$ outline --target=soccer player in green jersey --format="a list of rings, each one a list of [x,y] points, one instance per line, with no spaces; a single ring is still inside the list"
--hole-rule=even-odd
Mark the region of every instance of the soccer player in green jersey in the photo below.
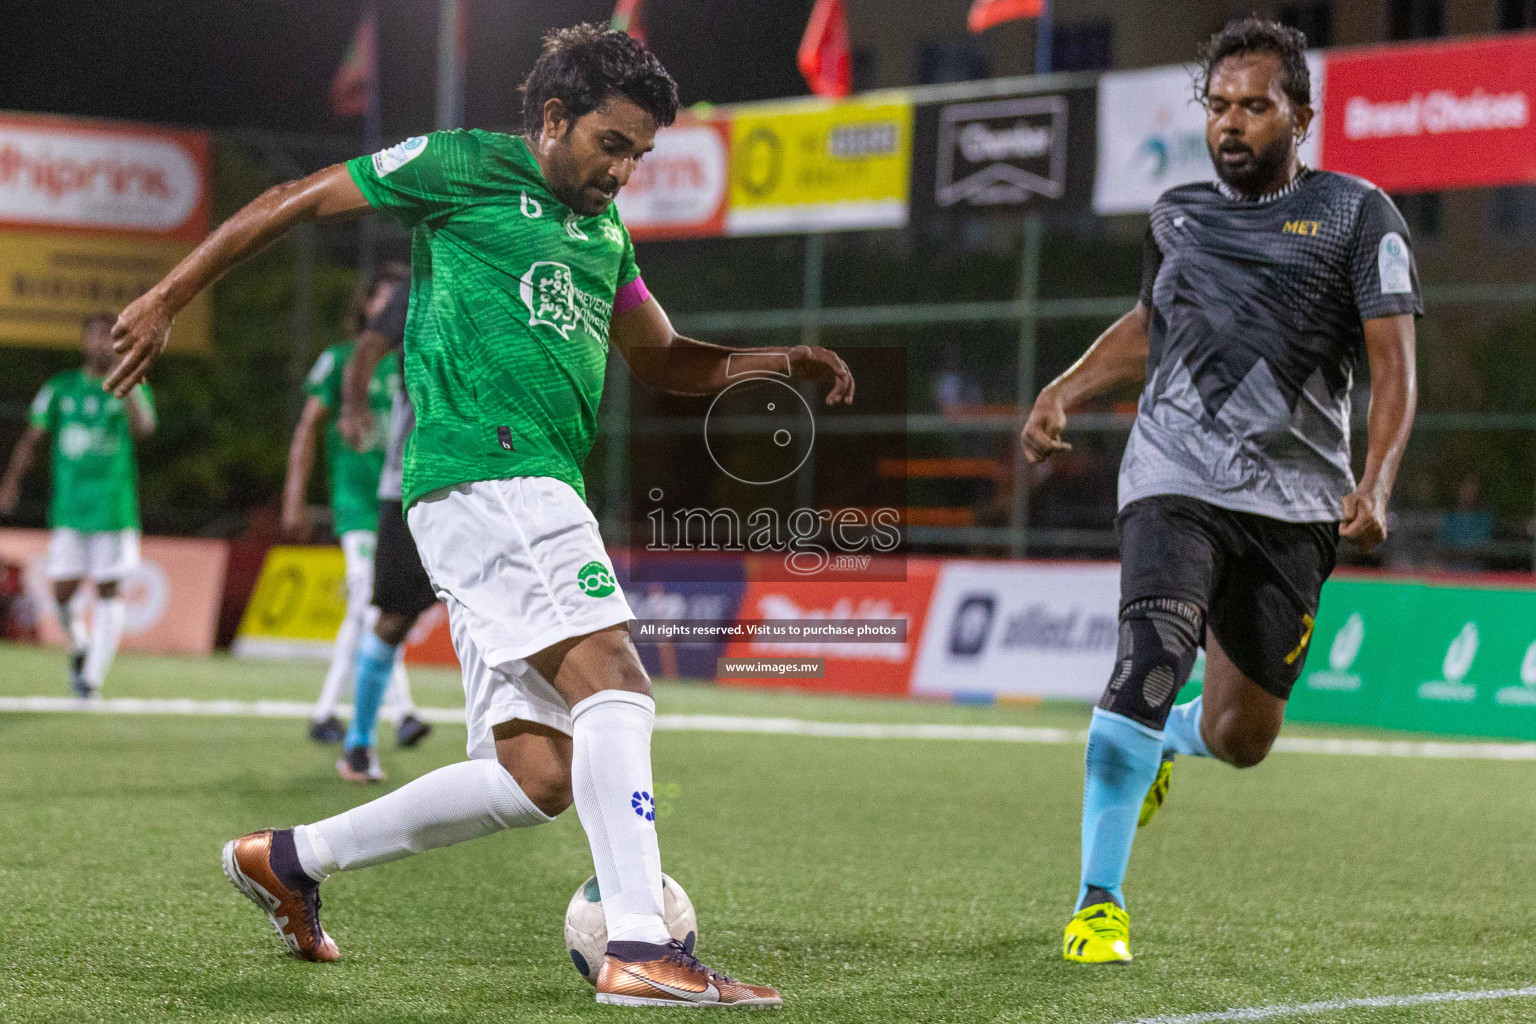
[[[90,698],[99,692],[122,637],[126,611],[119,585],[139,564],[139,513],[133,440],[153,433],[156,421],[152,396],[147,383],[123,391],[121,397],[103,392],[102,383],[116,362],[111,334],[114,318],[102,312],[86,318],[81,329],[85,367],[56,374],[42,387],[31,407],[29,425],[15,449],[0,485],[0,515],[13,514],[19,499],[20,485],[45,434],[53,437],[51,460],[53,484],[49,523],[52,530],[46,563],[69,644],[71,686],[77,695]],[[88,579],[95,585],[96,605],[89,631],[83,621],[81,583]]]
[[[307,541],[312,528],[305,496],[314,462],[317,434],[324,433],[333,529],[343,551],[347,599],[346,612],[335,639],[331,661],[310,721],[309,736],[318,742],[341,743],[346,733],[335,713],[341,694],[354,676],[360,641],[379,616],[372,602],[379,505],[378,488],[385,455],[382,429],[374,429],[355,446],[343,439],[336,423],[342,403],[342,380],[356,342],[344,342],[325,349],[305,380],[306,402],[291,441],[282,505],[282,528],[287,537]],[[393,660],[384,716],[396,722],[401,745],[411,746],[431,730],[416,715],[405,670],[397,655]],[[409,269],[397,264],[374,276],[360,311],[364,329],[384,312],[398,289],[408,289]],[[367,400],[374,415],[387,417],[401,383],[394,362],[380,362],[367,385]],[[355,773],[346,765],[342,775],[350,781],[375,782],[385,778],[372,749],[365,751],[365,769]]]
[[[710,395],[753,368],[829,383],[827,404],[851,402],[855,383],[841,359],[821,347],[730,349],[681,338],[641,280],[632,244],[612,201],[678,108],[676,85],[649,50],[623,33],[584,26],[552,33],[524,85],[524,136],[460,130],[435,133],[274,188],[237,213],[120,317],[115,333],[125,361],[107,385],[120,392],[140,380],[163,349],[172,316],[227,269],[301,223],[381,210],[412,230],[413,282],[404,350],[406,386],[418,418],[403,461],[407,521],[432,582],[447,605],[465,687],[469,761],[436,770],[371,803],[309,826],[253,832],[225,846],[224,867],[232,882],[261,906],[291,949],[306,960],[329,961],[339,953],[318,922],[318,886],[327,876],[511,828],[544,824],[573,803],[588,836],[608,927],[608,951],[597,974],[597,1000],[620,1005],[779,1005],[776,990],[737,982],[703,965],[665,930],[650,756],[654,711],[650,682],[626,633],[630,612],[583,496],[581,467],[592,445],[610,344],[653,387],[679,394]]]

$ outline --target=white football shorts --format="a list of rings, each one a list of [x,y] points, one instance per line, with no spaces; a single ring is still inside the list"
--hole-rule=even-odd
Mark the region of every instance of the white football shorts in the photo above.
[[[68,528],[56,528],[51,532],[47,555],[47,574],[51,580],[73,580],[86,579],[101,583],[119,583],[140,565],[140,532],[134,529],[100,532],[83,532]]]
[[[470,758],[494,758],[493,726],[516,719],[531,721],[570,734],[570,711],[551,685],[524,659],[561,641],[630,621],[634,616],[619,586],[595,519],[582,498],[568,484],[547,476],[472,482],[431,493],[410,507],[406,518],[428,574],[448,610],[451,636],[462,667],[466,700],[467,748]]]

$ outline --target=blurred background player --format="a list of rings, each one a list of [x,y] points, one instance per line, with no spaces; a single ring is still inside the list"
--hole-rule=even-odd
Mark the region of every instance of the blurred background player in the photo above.
[[[329,961],[340,955],[318,920],[318,885],[335,871],[372,865],[511,828],[544,824],[573,803],[588,837],[610,939],[596,982],[598,1002],[623,1005],[780,1005],[776,990],[739,983],[703,965],[666,930],[650,754],[656,704],[626,627],[632,617],[584,495],[581,467],[593,445],[610,344],[644,382],[669,393],[712,395],[729,385],[729,370],[783,367],[792,377],[831,383],[826,404],[852,402],[855,382],[840,358],[820,347],[732,349],[681,338],[644,284],[614,199],[678,108],[676,84],[644,45],[619,32],[580,26],[551,34],[524,85],[525,136],[476,131],[440,131],[272,189],[233,216],[120,317],[115,333],[126,359],[109,385],[122,391],[141,377],[164,349],[173,314],[226,269],[302,222],[383,210],[414,230],[413,302],[406,349],[406,378],[418,419],[406,449],[404,489],[408,521],[433,583],[446,600],[465,687],[469,760],[438,769],[377,800],[312,825],[249,833],[224,847],[225,874],[266,912],[291,949],[308,960]]]
[[[404,449],[415,424],[414,410],[404,387],[394,389],[389,422],[389,439],[377,490],[377,542],[371,579],[373,606],[379,613],[358,647],[353,716],[337,771],[348,781],[367,782],[383,778],[375,742],[377,713],[400,649],[416,620],[438,600],[403,516],[402,496]],[[400,279],[361,334],[342,375],[340,429],[348,444],[359,448],[378,433],[371,383],[382,373],[402,374],[401,350],[409,309],[409,268],[398,264],[392,270]],[[422,738],[430,727],[418,722],[411,725],[413,742]],[[407,739],[402,726],[401,743]]]
[[[305,380],[307,400],[291,441],[283,498],[282,527],[291,539],[307,541],[312,527],[305,498],[314,461],[317,432],[324,431],[333,527],[344,554],[347,595],[346,615],[337,633],[330,665],[309,725],[309,737],[319,742],[340,743],[347,732],[334,714],[342,693],[366,659],[359,658],[359,643],[380,614],[371,604],[379,511],[378,488],[385,457],[382,433],[377,428],[345,440],[338,428],[344,376],[356,343],[348,341],[324,350]],[[396,650],[391,650],[383,672],[389,700],[384,715],[398,723],[397,733],[400,744],[411,747],[431,730],[415,713],[406,673]],[[404,300],[408,291],[409,269],[393,263],[373,278],[360,305],[361,336],[375,330],[393,297]],[[387,413],[401,387],[397,365],[377,363],[365,386],[364,400],[377,412]],[[371,738],[379,707],[375,703],[367,714],[366,733]],[[370,780],[382,780],[375,755]]]
[[[1390,198],[1364,179],[1306,168],[1297,151],[1314,117],[1304,35],[1276,22],[1250,18],[1228,24],[1201,52],[1200,93],[1207,110],[1207,145],[1219,180],[1170,188],[1154,205],[1145,244],[1140,300],[1039,396],[1022,435],[1026,454],[1035,463],[1069,447],[1061,441],[1068,409],[1123,382],[1147,378],[1120,475],[1121,600],[1117,664],[1089,725],[1082,830],[1082,873],[1076,913],[1066,929],[1062,950],[1069,961],[1100,963],[1130,960],[1129,925],[1122,889],[1135,830],[1150,819],[1166,796],[1173,755],[1182,752],[1248,768],[1264,759],[1279,732],[1289,695],[1304,663],[1323,584],[1333,569],[1340,536],[1369,549],[1385,540],[1388,502],[1412,423],[1415,401],[1415,316],[1423,311],[1406,225]],[[1353,374],[1362,350],[1368,359],[1371,387],[1367,458],[1358,485],[1351,469],[1349,430]],[[1208,655],[1201,698],[1173,708],[1203,642]]]
[[[71,686],[77,695],[88,698],[99,692],[123,634],[126,610],[119,586],[139,564],[138,472],[132,442],[153,433],[156,422],[150,386],[141,383],[120,399],[103,391],[102,383],[116,363],[111,334],[115,317],[101,312],[87,317],[82,324],[83,368],[58,373],[45,384],[32,403],[28,426],[14,449],[0,488],[0,515],[10,515],[18,505],[21,484],[44,434],[52,435],[52,494],[49,515],[51,534],[46,565],[69,646]],[[96,602],[89,631],[83,622],[83,580],[94,583]]]

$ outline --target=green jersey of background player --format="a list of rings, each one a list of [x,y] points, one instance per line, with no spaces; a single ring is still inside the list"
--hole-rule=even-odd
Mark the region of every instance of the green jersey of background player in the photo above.
[[[827,404],[852,401],[854,381],[840,358],[820,347],[733,349],[682,339],[641,282],[628,236],[611,203],[677,110],[677,86],[645,46],[621,33],[583,25],[551,34],[523,86],[525,135],[438,133],[271,190],[229,220],[121,317],[115,331],[125,364],[108,384],[119,390],[139,381],[162,350],[172,315],[225,270],[300,223],[381,209],[412,228],[414,280],[405,344],[407,389],[419,420],[408,447],[405,484],[411,530],[434,585],[446,601],[463,670],[472,760],[437,770],[378,800],[314,825],[250,833],[225,847],[225,873],[264,910],[295,952],[314,961],[340,955],[318,922],[317,884],[333,871],[373,864],[507,828],[543,823],[573,803],[591,844],[608,930],[607,954],[594,973],[598,1001],[625,1005],[694,1004],[778,1005],[775,990],[736,982],[705,967],[666,930],[650,762],[654,708],[648,679],[627,636],[628,606],[618,588],[582,586],[613,570],[579,490],[610,344],[653,387],[680,394],[711,395],[752,369],[830,383]]]
[[[118,592],[120,583],[139,563],[138,473],[133,448],[133,438],[148,436],[156,426],[153,399],[147,383],[118,396],[106,393],[101,385],[115,362],[110,333],[113,318],[104,313],[87,317],[81,330],[85,367],[59,373],[46,382],[32,404],[28,427],[17,445],[0,486],[0,515],[10,515],[18,504],[21,482],[43,437],[51,436],[52,493],[47,521],[52,529],[47,560],[62,625],[70,647],[70,684],[77,694],[87,698],[99,691],[122,635],[126,610]],[[95,584],[97,601],[91,629],[87,631],[77,597],[86,578]]]
[[[303,384],[307,399],[292,438],[283,495],[281,521],[283,532],[291,541],[308,541],[312,527],[306,496],[314,461],[317,433],[324,432],[333,531],[342,548],[347,608],[334,642],[330,662],[307,731],[316,742],[340,743],[346,732],[336,713],[341,696],[353,680],[360,641],[379,616],[373,604],[380,478],[385,458],[385,433],[396,392],[401,388],[398,359],[377,362],[366,385],[366,398],[372,417],[372,428],[354,438],[344,438],[338,427],[346,369],[358,342],[350,341],[328,347],[317,360]],[[409,269],[393,262],[376,273],[354,306],[348,330],[363,337],[409,282]],[[412,746],[431,730],[417,718],[406,672],[398,657],[390,670],[389,717],[397,723],[402,744]]]

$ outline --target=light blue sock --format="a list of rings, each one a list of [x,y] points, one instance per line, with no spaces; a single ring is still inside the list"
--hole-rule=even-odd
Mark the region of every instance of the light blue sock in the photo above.
[[[1117,714],[1095,708],[1088,735],[1082,831],[1082,871],[1078,905],[1080,909],[1090,887],[1106,889],[1124,906],[1123,886],[1141,805],[1158,772],[1163,744],[1163,734]]]
[[[386,643],[369,630],[359,644],[356,659],[353,714],[345,742],[347,748],[375,746],[377,718],[388,688],[398,648]]]
[[[1203,695],[1188,703],[1174,707],[1165,725],[1164,738],[1164,752],[1209,758],[1213,757],[1201,734],[1200,725],[1203,702]]]

